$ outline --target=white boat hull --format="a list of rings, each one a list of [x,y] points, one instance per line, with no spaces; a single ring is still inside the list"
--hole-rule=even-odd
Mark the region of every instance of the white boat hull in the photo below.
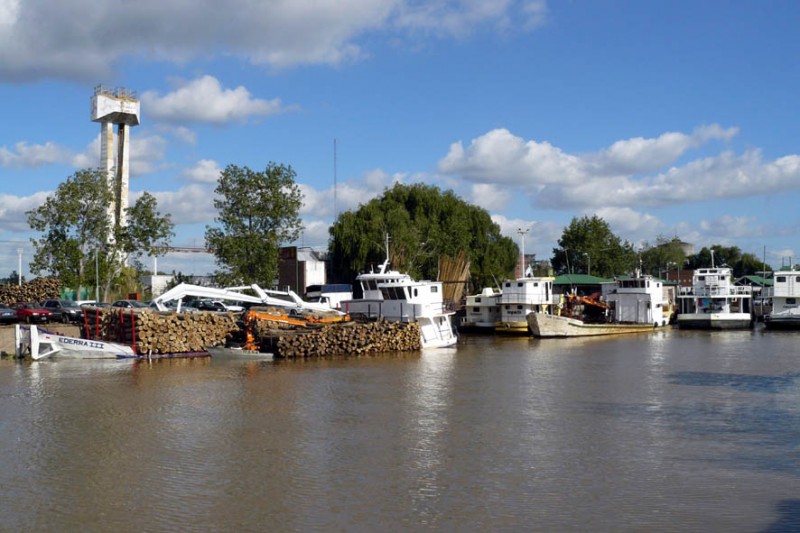
[[[51,357],[81,359],[110,359],[136,357],[136,354],[132,347],[122,344],[71,337],[40,330],[34,325],[27,327],[17,325],[15,329],[16,354],[19,358],[29,356],[35,360]]]
[[[417,321],[419,322],[421,337],[421,349],[434,348],[439,348],[453,346],[457,343],[457,336],[453,330],[451,319],[452,314],[441,314],[437,315],[418,317]]]
[[[612,335],[634,333],[651,332],[659,328],[654,324],[614,323],[593,324],[587,323],[580,320],[563,316],[552,315],[540,313],[530,313],[528,317],[528,324],[534,337],[547,338]]]
[[[752,327],[752,316],[748,313],[691,313],[687,314],[679,314],[677,318],[677,324],[679,328],[684,329],[727,330],[728,329],[748,329]]]
[[[800,329],[800,308],[794,307],[778,312],[771,313],[764,318],[765,327],[768,329],[792,330],[796,330]]]

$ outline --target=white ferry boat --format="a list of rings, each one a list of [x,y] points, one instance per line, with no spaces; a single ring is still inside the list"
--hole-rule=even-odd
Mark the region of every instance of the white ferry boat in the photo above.
[[[752,327],[752,286],[735,286],[731,280],[731,269],[726,267],[699,268],[693,272],[692,287],[678,296],[679,312],[677,319],[678,327],[684,329],[743,329]]]
[[[765,327],[769,329],[800,329],[800,271],[788,270],[774,273],[772,295],[772,311],[764,317]]]
[[[529,334],[528,322],[527,318],[530,313],[549,313],[552,307],[553,289],[553,277],[525,277],[506,281],[502,284],[502,293],[500,299],[500,309],[501,315],[495,326],[495,332],[504,333]]]
[[[628,279],[617,279],[612,283],[603,284],[601,293],[595,295],[583,297],[572,294],[568,295],[556,314],[530,313],[527,318],[529,327],[534,337],[569,337],[607,335],[650,331],[668,325],[669,319],[662,283],[651,276],[638,274]]]
[[[389,259],[387,239],[386,259],[377,272],[371,272],[358,275],[355,281],[360,284],[363,296],[359,299],[345,300],[341,302],[341,310],[355,317],[360,315],[370,319],[382,318],[389,321],[406,322],[418,322],[421,330],[421,348],[439,348],[456,345],[457,337],[453,330],[451,318],[455,313],[445,308],[443,301],[442,283],[430,281],[415,281],[409,275],[388,269]]]
[[[459,329],[466,331],[485,332],[493,333],[497,322],[501,321],[500,302],[502,292],[490,287],[486,287],[478,294],[467,296],[465,308],[465,315],[463,316],[459,325]]]

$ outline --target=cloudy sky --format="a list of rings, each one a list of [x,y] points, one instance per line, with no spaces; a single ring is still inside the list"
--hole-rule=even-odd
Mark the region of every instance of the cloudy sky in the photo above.
[[[0,276],[17,269],[19,247],[26,262],[31,250],[25,215],[76,170],[99,165],[99,125],[90,121],[90,99],[97,84],[134,89],[141,100],[141,124],[132,130],[131,195],[151,191],[177,224],[174,246],[203,247],[205,226],[214,222],[213,191],[220,170],[230,163],[261,170],[271,161],[293,166],[305,197],[303,246],[324,247],[334,215],[371,199],[395,182],[435,184],[487,209],[506,234],[519,241],[518,229],[526,229],[525,250],[546,259],[572,217],[597,214],[609,222],[614,233],[639,245],[663,235],[702,245],[736,245],[778,267],[800,248],[800,124],[799,5],[796,1],[747,2],[679,0],[308,0],[218,1],[0,0]],[[206,254],[172,253],[158,262],[159,269],[204,274],[214,268]]]

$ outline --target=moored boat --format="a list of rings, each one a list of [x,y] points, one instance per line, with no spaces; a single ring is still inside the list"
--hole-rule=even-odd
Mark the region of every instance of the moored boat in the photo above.
[[[774,329],[793,330],[800,329],[800,271],[792,270],[775,272],[773,280],[772,311],[763,317],[766,329]]]
[[[677,323],[678,327],[684,329],[705,329],[712,330],[735,329],[746,329],[752,327],[753,322],[752,309],[752,287],[734,285],[731,280],[731,269],[727,267],[698,268],[693,274],[692,287],[678,296],[679,308]]]
[[[501,320],[500,301],[503,292],[490,287],[486,287],[478,294],[467,296],[464,314],[459,324],[459,330],[477,332],[493,333],[497,322]]]
[[[389,269],[388,236],[386,247],[386,258],[377,272],[364,273],[357,276],[356,281],[361,286],[362,298],[341,301],[341,310],[354,317],[360,316],[369,319],[382,319],[394,322],[415,322],[419,323],[422,348],[439,348],[456,345],[457,337],[453,330],[452,317],[455,313],[445,308],[443,298],[442,283],[430,281],[415,281],[407,274]]]
[[[525,277],[506,281],[502,285],[502,294],[500,300],[500,308],[501,316],[495,326],[495,331],[499,333],[521,334],[525,335],[529,334],[528,315],[534,313],[549,313],[552,305],[553,277]]]
[[[559,314],[531,313],[527,316],[528,326],[535,337],[547,338],[609,335],[652,331],[668,324],[668,318],[664,311],[665,304],[662,283],[651,276],[637,275],[629,279],[616,279],[613,284],[605,284],[601,293],[588,296],[566,295],[563,304],[559,306]]]
[[[81,359],[108,359],[137,357],[132,347],[117,343],[71,337],[39,329],[34,325],[27,326],[16,325],[15,332],[16,353],[17,357],[29,357],[35,360],[51,357]]]

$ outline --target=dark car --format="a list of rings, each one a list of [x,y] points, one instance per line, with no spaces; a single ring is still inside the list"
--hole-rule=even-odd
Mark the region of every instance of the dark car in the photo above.
[[[18,319],[16,311],[5,304],[0,303],[0,323],[8,324],[13,323],[18,321]]]
[[[38,303],[32,302],[21,302],[14,305],[18,320],[22,322],[31,323],[44,323],[49,322],[52,313],[48,310],[41,307]]]
[[[195,307],[199,310],[204,311],[209,311],[224,312],[228,309],[221,303],[216,301],[208,300],[202,300],[195,303]]]
[[[42,307],[52,312],[51,321],[59,321],[64,323],[77,322],[81,321],[83,318],[83,308],[74,301],[57,299],[49,299],[42,302]]]

